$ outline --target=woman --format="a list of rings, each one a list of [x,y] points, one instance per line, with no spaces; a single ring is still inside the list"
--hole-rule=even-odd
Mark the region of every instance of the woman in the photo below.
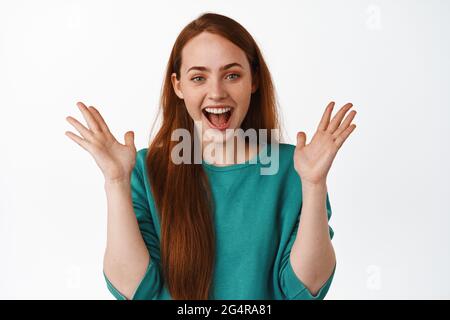
[[[77,104],[88,124],[88,129],[71,116],[67,118],[83,137],[67,132],[68,136],[91,154],[104,174],[108,213],[107,242],[104,259],[104,275],[108,288],[117,299],[324,299],[334,276],[336,261],[332,243],[333,231],[328,223],[332,212],[326,186],[326,177],[338,150],[355,127],[351,122],[356,113],[352,111],[341,121],[353,104],[347,104],[330,120],[334,102],[327,106],[312,141],[307,146],[305,132],[298,132],[296,146],[277,142],[272,135],[279,127],[274,89],[268,68],[254,39],[239,23],[222,15],[206,13],[187,25],[178,36],[169,58],[161,99],[162,125],[149,146],[136,152],[133,131],[126,132],[124,146],[113,137],[98,110],[91,106],[87,108],[81,101]],[[279,150],[276,170],[270,174],[261,174],[263,156]],[[271,143],[261,143],[261,136],[257,136],[257,144],[246,142],[242,135],[229,135],[238,131],[265,132]],[[189,133],[192,139],[183,139],[190,149],[179,149],[177,129]],[[201,161],[196,161],[198,145],[211,152],[200,153]],[[236,142],[231,149],[226,147],[231,141]]]

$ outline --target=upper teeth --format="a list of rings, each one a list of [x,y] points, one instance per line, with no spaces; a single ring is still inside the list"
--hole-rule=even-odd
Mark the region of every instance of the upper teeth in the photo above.
[[[231,109],[230,107],[226,107],[224,108],[205,108],[206,111],[210,113],[219,114],[220,114],[230,111]]]

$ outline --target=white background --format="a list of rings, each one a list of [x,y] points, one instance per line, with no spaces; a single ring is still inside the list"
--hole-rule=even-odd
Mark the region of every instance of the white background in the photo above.
[[[126,130],[135,130],[137,149],[148,147],[150,129],[156,114],[164,71],[174,41],[183,27],[203,12],[210,11],[227,15],[241,23],[252,34],[262,50],[273,76],[289,142],[294,144],[296,131],[305,131],[309,142],[328,102],[334,99],[339,107],[350,101],[358,113],[354,121],[357,127],[338,152],[328,177],[328,187],[333,213],[330,224],[336,232],[333,241],[338,260],[335,277],[326,299],[450,299],[449,137],[450,133],[450,1],[230,1],[87,1],[0,1],[0,258],[0,299],[113,299],[106,287],[102,273],[102,262],[106,238],[106,203],[102,175],[92,156],[63,134],[67,130],[75,130],[64,118],[69,115],[85,122],[74,103],[81,101],[98,107],[121,143]]]

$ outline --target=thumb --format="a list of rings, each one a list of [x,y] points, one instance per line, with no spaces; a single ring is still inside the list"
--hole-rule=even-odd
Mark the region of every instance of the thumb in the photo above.
[[[306,134],[303,132],[298,132],[297,135],[297,147],[304,147],[306,142]]]
[[[131,147],[135,147],[134,142],[134,133],[133,131],[130,131],[126,132],[124,136],[125,142],[126,145]]]

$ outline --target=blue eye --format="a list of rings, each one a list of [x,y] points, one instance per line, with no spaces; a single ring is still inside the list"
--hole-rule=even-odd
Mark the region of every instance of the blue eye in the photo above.
[[[201,76],[197,76],[192,78],[191,77],[191,81],[195,82],[199,82],[201,80],[195,80],[200,78],[204,79],[205,78]],[[227,75],[227,77],[232,76],[237,76],[234,78],[231,79],[233,80],[238,78],[241,76],[238,74],[234,74],[236,73]]]
[[[240,75],[238,74],[230,74],[227,76],[232,76],[233,75],[237,76],[235,79],[240,77]]]
[[[198,76],[191,79],[191,80],[195,82],[199,82],[194,80],[194,79],[201,78],[202,78],[204,77]]]

